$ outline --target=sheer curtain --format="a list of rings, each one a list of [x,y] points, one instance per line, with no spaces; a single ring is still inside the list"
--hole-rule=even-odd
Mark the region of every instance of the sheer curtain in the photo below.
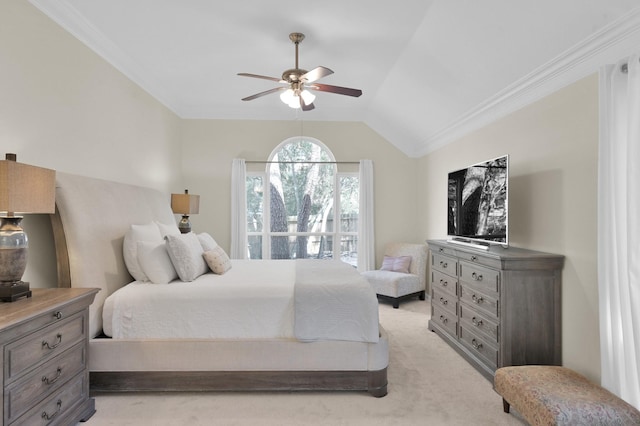
[[[234,159],[232,165],[231,188],[231,248],[230,257],[234,259],[247,259],[246,235],[247,231],[246,216],[246,165],[244,159]]]
[[[598,271],[602,385],[636,407],[640,409],[640,376],[639,372],[640,354],[640,68],[639,55],[634,55],[613,66],[605,66],[600,73],[600,138],[598,182]]]
[[[358,270],[363,271],[375,269],[374,211],[374,193],[373,164],[372,160],[360,160],[359,171],[359,211],[358,232],[359,236],[358,243]]]

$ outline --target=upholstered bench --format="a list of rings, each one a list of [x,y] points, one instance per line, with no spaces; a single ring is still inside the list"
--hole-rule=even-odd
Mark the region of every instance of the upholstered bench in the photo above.
[[[494,381],[495,390],[502,396],[505,413],[509,413],[511,405],[530,425],[640,425],[640,412],[632,406],[605,389],[566,367],[554,366],[513,366],[500,368],[496,371]]]

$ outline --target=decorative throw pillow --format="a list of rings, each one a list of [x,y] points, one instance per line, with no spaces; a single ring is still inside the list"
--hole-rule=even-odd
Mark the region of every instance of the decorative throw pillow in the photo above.
[[[411,256],[405,256],[393,257],[385,255],[382,262],[381,270],[393,271],[396,272],[409,273],[409,269],[411,261]]]
[[[163,241],[162,237],[156,224],[152,222],[144,225],[133,224],[125,235],[123,243],[123,253],[125,264],[130,274],[135,280],[144,282],[149,280],[140,265],[138,260],[137,249],[137,244],[139,241],[154,242],[158,243]]]
[[[163,238],[167,235],[178,235],[181,233],[176,223],[168,224],[166,224],[156,221],[155,222],[158,228],[162,238]]]
[[[207,233],[201,233],[196,235],[201,244],[204,252],[210,251],[219,245],[217,243],[211,235]]]
[[[165,242],[155,243],[142,241],[137,243],[138,259],[143,270],[151,282],[155,284],[167,284],[179,277],[178,276],[167,251]]]
[[[219,246],[217,246],[212,250],[204,252],[203,256],[207,264],[212,271],[217,274],[223,274],[228,271],[232,267],[231,262],[228,256],[224,250]]]
[[[190,282],[208,271],[208,267],[202,255],[204,251],[197,237],[194,233],[190,233],[175,235],[169,235],[165,236],[166,245],[169,256],[181,281]]]

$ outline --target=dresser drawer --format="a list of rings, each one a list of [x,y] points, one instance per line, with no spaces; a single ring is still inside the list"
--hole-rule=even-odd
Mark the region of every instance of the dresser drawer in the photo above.
[[[460,301],[465,303],[473,309],[497,319],[499,316],[499,305],[497,295],[488,295],[478,289],[466,284],[459,284],[460,294]]]
[[[83,372],[71,379],[67,386],[61,388],[43,401],[31,409],[18,419],[11,425],[69,425],[69,420],[64,417],[71,414],[77,408],[88,398],[88,375]]]
[[[436,305],[439,308],[444,309],[448,311],[453,315],[457,315],[457,297],[447,292],[441,291],[435,287],[432,291],[432,304]]]
[[[490,340],[472,332],[467,328],[461,324],[459,334],[460,332],[460,339],[464,345],[475,355],[484,361],[488,367],[495,371],[498,364],[498,349],[494,347]]]
[[[499,338],[499,327],[495,320],[491,320],[489,316],[483,314],[463,303],[459,307],[460,322],[467,329],[474,330],[484,335],[497,345]]]
[[[457,278],[448,275],[438,271],[433,270],[432,273],[432,288],[437,288],[448,292],[453,295],[457,295],[457,282],[458,282]]]
[[[432,256],[432,266],[433,270],[441,272],[453,277],[457,277],[457,267],[458,263],[456,258],[450,257],[445,255],[434,253]]]
[[[447,311],[436,306],[432,305],[431,320],[429,320],[443,329],[449,334],[455,338],[457,335],[457,315],[451,313]]]
[[[35,371],[14,383],[5,389],[5,418],[10,422],[21,415],[49,393],[59,388],[70,379],[86,368],[86,348],[83,341],[73,347],[48,361]]]
[[[495,292],[499,292],[499,271],[487,268],[464,261],[460,261],[460,280],[479,286],[489,291]]]
[[[13,381],[21,374],[26,372],[40,363],[52,358],[85,339],[85,316],[81,312],[66,319],[50,325],[10,344],[5,346],[4,353],[5,363],[4,367],[5,375],[5,385]]]

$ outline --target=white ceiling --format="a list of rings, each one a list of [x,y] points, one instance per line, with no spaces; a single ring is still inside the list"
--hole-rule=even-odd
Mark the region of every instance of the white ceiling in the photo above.
[[[599,66],[640,49],[640,9],[637,0],[403,0],[399,1],[341,0],[305,2],[250,0],[221,1],[205,0],[29,0],[33,4],[117,68],[182,118],[363,121],[412,158],[421,156],[474,129],[597,70]],[[280,78],[283,71],[294,66],[294,46],[287,36],[292,32],[302,32],[307,36],[300,46],[300,67],[309,70],[322,64],[336,72],[319,82],[362,89],[363,95],[358,98],[318,92],[314,110],[306,112],[290,109],[274,94],[244,103],[241,98],[278,86],[275,82],[237,76],[238,71]]]

